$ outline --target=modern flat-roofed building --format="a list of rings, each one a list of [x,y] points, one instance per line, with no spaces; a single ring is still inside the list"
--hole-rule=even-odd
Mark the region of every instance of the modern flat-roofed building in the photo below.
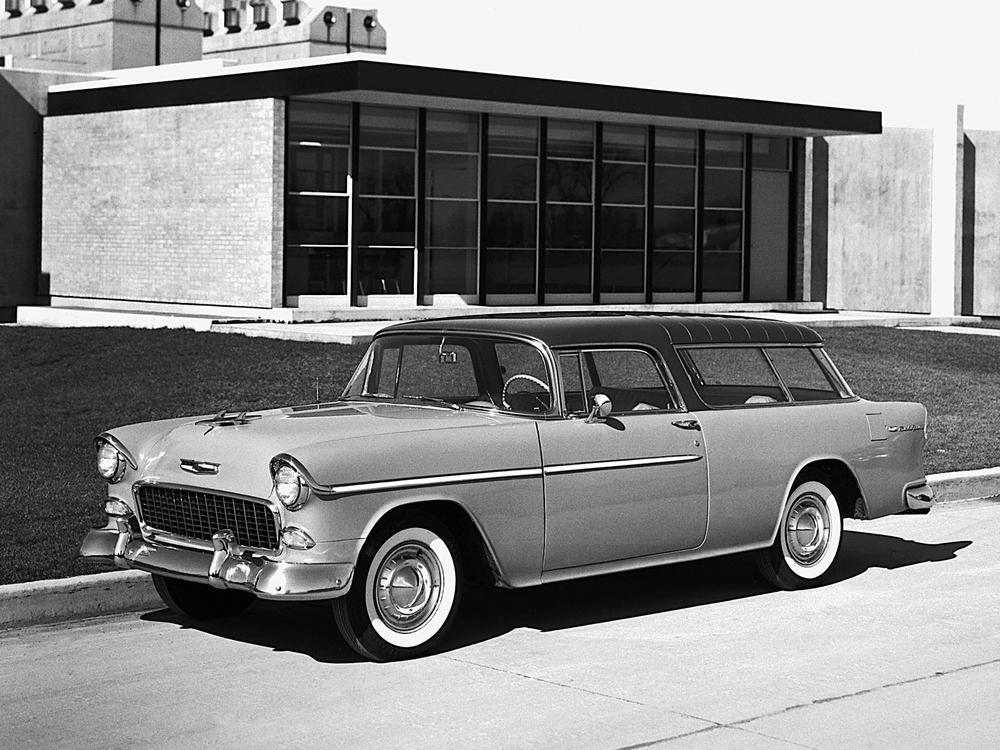
[[[256,308],[337,308],[363,306],[732,303],[810,300],[807,248],[811,212],[806,205],[806,138],[881,132],[881,116],[873,112],[422,67],[353,55],[177,73],[56,85],[49,92],[44,138],[42,256],[53,304],[149,303]]]

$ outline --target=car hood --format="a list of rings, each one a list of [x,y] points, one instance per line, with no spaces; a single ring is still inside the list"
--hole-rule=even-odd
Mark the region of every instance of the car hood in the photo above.
[[[295,407],[214,418],[210,415],[131,425],[108,431],[129,451],[137,464],[135,480],[215,488],[265,498],[271,491],[269,464],[274,455],[286,454],[299,458],[318,481],[368,481],[396,473],[419,474],[418,463],[426,469],[431,462],[410,459],[398,466],[400,454],[418,454],[433,443],[413,433],[445,431],[447,444],[457,441],[453,434],[465,434],[468,429],[495,426],[527,427],[532,421],[495,412],[453,409],[436,406],[339,402],[334,404]],[[472,438],[458,438],[457,443],[477,442]],[[387,454],[396,457],[396,463],[382,460]],[[182,461],[188,463],[189,470],[182,469]]]

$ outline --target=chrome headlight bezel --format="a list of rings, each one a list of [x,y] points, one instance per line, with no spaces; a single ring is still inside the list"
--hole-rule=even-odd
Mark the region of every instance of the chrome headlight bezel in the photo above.
[[[128,462],[125,455],[110,441],[104,438],[96,438],[95,447],[98,474],[110,484],[116,484],[123,478]]]
[[[270,468],[275,496],[282,505],[289,510],[296,510],[302,507],[308,494],[308,484],[302,473],[297,468],[287,461],[280,459],[276,459],[271,462]]]

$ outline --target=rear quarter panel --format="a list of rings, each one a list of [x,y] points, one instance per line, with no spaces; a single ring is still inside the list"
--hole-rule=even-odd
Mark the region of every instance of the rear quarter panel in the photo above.
[[[705,551],[737,550],[765,546],[773,541],[783,503],[802,469],[815,461],[832,459],[842,461],[856,477],[869,519],[905,510],[904,487],[923,478],[921,456],[924,443],[925,409],[919,404],[854,401],[718,409],[699,412],[709,465],[710,521]],[[890,430],[894,426],[920,425],[920,429]]]

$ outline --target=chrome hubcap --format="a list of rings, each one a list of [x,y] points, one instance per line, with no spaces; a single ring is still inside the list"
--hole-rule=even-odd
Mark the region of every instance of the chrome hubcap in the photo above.
[[[785,538],[787,551],[795,561],[802,565],[812,565],[822,558],[829,544],[831,522],[829,512],[824,501],[818,496],[810,494],[799,497],[789,511],[785,526]]]
[[[440,598],[442,579],[442,568],[437,556],[427,547],[414,541],[398,547],[385,557],[379,568],[375,581],[374,592],[378,613],[383,622],[395,631],[403,633],[415,630],[423,625],[436,611]]]

